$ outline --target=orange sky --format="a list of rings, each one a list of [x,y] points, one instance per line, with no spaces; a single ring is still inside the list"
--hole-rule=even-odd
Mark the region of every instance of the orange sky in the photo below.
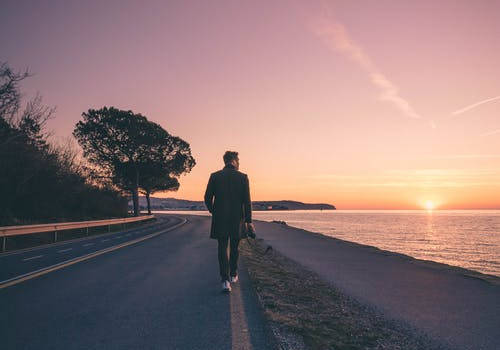
[[[227,149],[240,152],[241,170],[249,175],[253,200],[273,200],[288,199],[335,204],[339,209],[421,209],[427,201],[433,201],[437,208],[500,208],[500,20],[500,2],[488,1],[304,1],[220,1],[210,2],[160,1],[74,2],[55,1],[47,5],[8,1],[0,15],[2,59],[19,69],[28,67],[36,74],[23,85],[28,96],[40,91],[47,104],[58,106],[56,118],[49,125],[58,137],[68,136],[84,110],[108,105],[140,112],[190,143],[197,165],[190,174],[182,177],[180,191],[162,195],[201,201],[210,172],[222,168],[222,155]]]

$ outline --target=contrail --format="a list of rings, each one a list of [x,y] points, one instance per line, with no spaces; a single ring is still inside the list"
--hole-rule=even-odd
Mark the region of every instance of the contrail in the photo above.
[[[492,101],[498,100],[500,99],[500,95],[496,97],[490,98],[473,104],[458,110],[452,113],[452,115],[458,115],[470,110],[478,106]]]
[[[407,116],[413,118],[421,118],[407,101],[399,95],[399,90],[390,80],[381,73],[369,57],[358,44],[353,41],[342,24],[333,19],[324,17],[313,22],[312,29],[313,33],[320,37],[330,49],[340,52],[348,56],[360,66],[363,70],[367,72],[373,85],[381,91],[380,99],[391,103],[404,113]]]

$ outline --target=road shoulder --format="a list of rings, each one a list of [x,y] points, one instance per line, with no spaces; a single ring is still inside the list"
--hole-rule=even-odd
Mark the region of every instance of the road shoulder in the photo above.
[[[353,300],[323,280],[318,275],[275,251],[267,249],[267,245],[261,240],[243,240],[241,246],[241,253],[258,297],[276,340],[281,349],[309,349],[338,348],[361,349],[443,349],[443,346],[435,343],[407,325],[386,319],[375,311]]]

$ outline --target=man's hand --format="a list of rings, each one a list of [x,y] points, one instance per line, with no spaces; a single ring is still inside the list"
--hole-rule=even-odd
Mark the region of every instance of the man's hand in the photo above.
[[[255,231],[255,227],[253,223],[245,223],[246,227],[246,231],[247,231],[249,237],[254,238],[256,237]]]

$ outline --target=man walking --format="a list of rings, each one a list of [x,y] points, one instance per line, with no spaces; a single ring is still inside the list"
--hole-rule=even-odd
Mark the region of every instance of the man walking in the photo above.
[[[248,233],[253,234],[255,230],[252,221],[252,212],[249,187],[249,181],[247,175],[239,171],[239,163],[238,152],[227,151],[223,157],[225,165],[223,169],[211,174],[207,186],[204,198],[205,205],[212,215],[212,220],[210,234],[210,238],[218,239],[218,255],[219,267],[223,291],[230,292],[231,288],[230,282],[234,283],[238,281],[237,267],[239,254],[238,249],[239,242],[241,238],[246,238]],[[229,242],[230,253],[228,258],[228,244]]]

